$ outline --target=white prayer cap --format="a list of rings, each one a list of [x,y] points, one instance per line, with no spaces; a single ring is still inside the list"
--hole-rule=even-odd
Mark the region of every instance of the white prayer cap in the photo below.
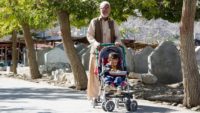
[[[104,1],[100,3],[100,8],[102,8],[107,5],[110,7],[110,3],[108,1]]]

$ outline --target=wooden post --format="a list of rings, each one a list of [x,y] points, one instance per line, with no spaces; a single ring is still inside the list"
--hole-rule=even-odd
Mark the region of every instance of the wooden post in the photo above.
[[[7,46],[5,46],[5,63],[7,63]]]
[[[18,41],[18,56],[17,60],[18,62],[22,59],[19,58],[22,56],[21,51],[20,45],[21,47],[20,39],[18,39],[17,43]]]
[[[0,48],[1,59],[0,60],[3,61],[3,48]]]

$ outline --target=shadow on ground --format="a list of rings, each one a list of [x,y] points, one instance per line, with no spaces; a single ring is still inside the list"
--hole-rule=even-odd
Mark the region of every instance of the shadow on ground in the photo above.
[[[144,105],[140,105],[138,109],[138,112],[136,113],[141,113],[139,112],[143,113],[146,112],[144,113],[148,112],[152,113],[152,112],[156,113],[154,112],[158,113],[162,112],[163,113],[167,113],[176,111],[176,110],[168,108],[160,107],[150,106]]]
[[[85,92],[81,91],[77,91],[69,89],[53,88],[38,88],[40,89],[34,88],[4,88],[0,88],[0,100],[9,100],[22,99],[39,99],[50,100],[67,99],[72,99],[79,100],[86,99],[85,94]]]

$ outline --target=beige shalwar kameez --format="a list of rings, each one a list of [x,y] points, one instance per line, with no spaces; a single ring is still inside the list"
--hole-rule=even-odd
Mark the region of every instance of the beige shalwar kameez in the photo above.
[[[88,84],[87,89],[87,95],[88,99],[90,99],[97,98],[99,94],[99,90],[100,86],[99,79],[97,75],[95,75],[94,70],[96,66],[96,57],[94,53],[95,50],[100,43],[96,41],[94,37],[95,37],[94,34],[95,36],[95,31],[94,18],[90,23],[89,27],[88,28],[87,34],[87,38],[89,42],[91,45],[90,57],[89,68]],[[110,43],[111,41],[111,36],[110,29],[108,23],[108,21],[106,21],[102,20],[102,31],[103,43]],[[117,24],[114,21],[114,26],[116,40],[114,41],[117,42],[121,43],[119,31]],[[97,18],[99,19],[102,17]]]

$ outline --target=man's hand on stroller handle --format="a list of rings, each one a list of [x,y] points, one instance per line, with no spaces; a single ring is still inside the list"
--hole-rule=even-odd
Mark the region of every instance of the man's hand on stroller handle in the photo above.
[[[115,46],[119,47],[119,46],[123,45],[119,42],[115,42]]]

